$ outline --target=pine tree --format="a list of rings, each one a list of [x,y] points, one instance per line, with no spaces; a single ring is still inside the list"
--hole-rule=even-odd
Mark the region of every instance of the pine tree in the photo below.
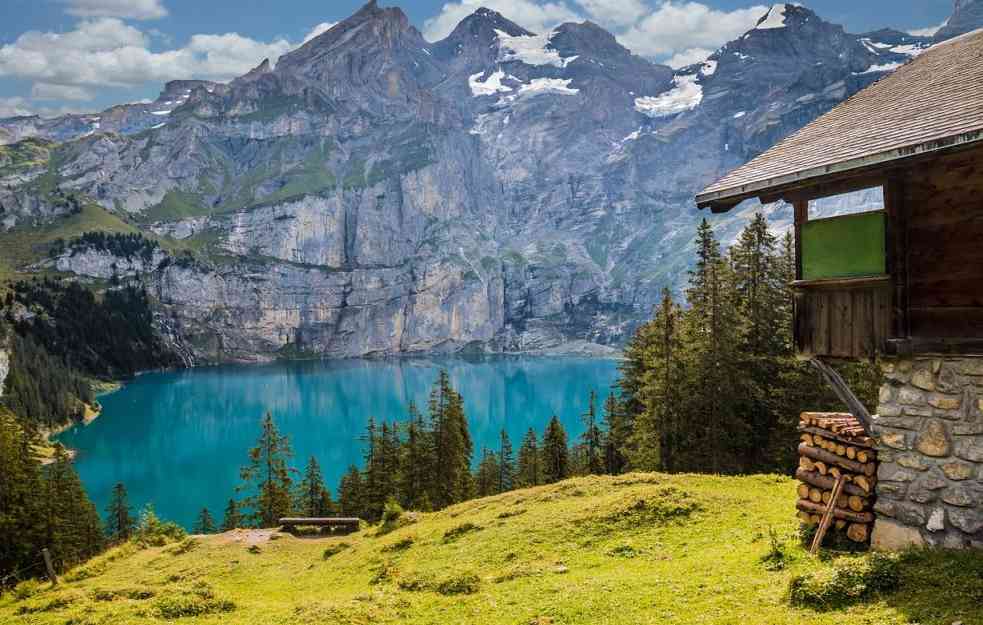
[[[519,449],[517,464],[516,480],[518,487],[530,487],[542,484],[542,459],[540,453],[537,436],[533,429],[529,428]]]
[[[738,317],[733,294],[733,272],[721,255],[720,248],[708,221],[704,218],[697,230],[697,264],[691,275],[687,293],[690,309],[685,317],[684,330],[690,350],[692,380],[701,390],[688,396],[693,400],[688,417],[693,425],[687,429],[697,436],[689,447],[694,451],[688,461],[691,468],[701,467],[714,473],[735,469],[734,459],[729,452],[742,443],[746,432],[741,423],[732,419],[734,403],[739,394],[734,382],[737,365],[735,354]]]
[[[125,487],[122,483],[117,483],[113,489],[111,499],[106,509],[106,532],[112,542],[123,542],[129,539],[135,526],[135,520],[131,514]]]
[[[216,528],[213,517],[206,506],[200,512],[195,524],[193,531],[196,534],[212,534],[216,532]]]
[[[682,314],[668,289],[664,289],[661,302],[646,332],[646,340],[640,356],[645,366],[639,374],[635,392],[635,401],[639,411],[634,422],[634,428],[628,440],[626,455],[632,470],[652,471],[664,469],[672,470],[674,466],[673,460],[684,444],[680,437],[682,418],[681,412],[680,387],[686,383],[681,358],[679,320]]]
[[[603,444],[602,433],[598,426],[596,410],[596,393],[591,389],[589,397],[589,405],[588,410],[582,417],[586,429],[580,438],[583,449],[583,467],[581,472],[585,474],[600,474],[604,472],[604,464],[602,454]]]
[[[399,492],[403,508],[426,511],[431,509],[429,497],[429,482],[433,465],[432,437],[421,414],[412,401],[409,406],[409,419],[406,429],[406,440],[402,450],[401,459]]]
[[[322,517],[330,515],[333,511],[334,506],[329,492],[324,483],[319,465],[315,457],[311,456],[305,469],[296,494],[295,508],[299,514],[305,517]]]
[[[289,516],[292,509],[291,491],[292,485],[291,470],[287,463],[292,454],[288,438],[280,435],[269,411],[262,421],[261,433],[256,446],[249,451],[249,464],[241,468],[240,477],[243,482],[241,490],[251,493],[243,499],[243,504],[251,511],[248,517],[257,527],[275,527],[280,517]]]
[[[625,452],[627,446],[630,429],[627,425],[627,420],[623,406],[612,391],[605,400],[603,411],[603,420],[605,432],[603,454],[605,473],[615,475],[622,473],[627,463]]]
[[[549,484],[565,479],[570,475],[569,451],[567,445],[567,435],[557,416],[553,415],[549,422],[543,436],[542,450],[543,482]]]
[[[49,547],[52,553],[64,568],[84,561],[97,554],[104,548],[105,540],[101,520],[95,507],[88,498],[66,452],[61,445],[56,445],[54,462],[45,468],[43,494],[46,506],[41,521],[43,543]]]
[[[365,517],[365,506],[364,502],[365,492],[365,487],[363,482],[362,473],[354,466],[350,466],[347,472],[341,479],[338,489],[338,504],[340,513],[347,516],[361,517]]]
[[[234,498],[230,498],[225,509],[222,522],[221,529],[224,532],[236,529],[242,525],[242,519],[238,503]]]
[[[474,487],[470,468],[473,448],[463,404],[463,399],[451,386],[449,376],[446,370],[441,370],[430,395],[430,410],[431,428],[434,439],[434,486],[431,500],[437,509],[465,500],[472,495]]]
[[[514,486],[516,474],[516,469],[513,454],[512,445],[506,431],[503,428],[500,433],[500,447],[498,457],[498,465],[499,471],[497,488],[499,492],[506,492],[512,490]]]
[[[48,545],[43,539],[39,522],[45,505],[40,465],[32,450],[34,434],[26,431],[4,407],[0,405],[0,536],[5,537],[0,542],[0,579],[12,571],[35,563],[40,549]]]
[[[479,464],[475,480],[478,498],[496,494],[500,492],[498,488],[500,477],[500,469],[497,455],[486,447],[482,449],[482,459]]]

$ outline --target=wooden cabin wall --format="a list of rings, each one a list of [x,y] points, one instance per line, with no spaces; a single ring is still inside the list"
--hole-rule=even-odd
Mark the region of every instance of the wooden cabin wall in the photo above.
[[[908,265],[909,327],[912,338],[983,338],[983,147],[953,154],[908,170],[903,183],[904,208],[908,214]]]

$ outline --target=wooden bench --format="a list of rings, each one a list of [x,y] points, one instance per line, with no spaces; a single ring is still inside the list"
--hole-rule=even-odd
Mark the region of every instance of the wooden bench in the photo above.
[[[278,520],[284,531],[293,533],[296,526],[310,526],[322,528],[322,532],[326,527],[328,533],[348,534],[359,530],[360,519],[356,517],[314,517],[310,518],[296,517],[285,517]]]

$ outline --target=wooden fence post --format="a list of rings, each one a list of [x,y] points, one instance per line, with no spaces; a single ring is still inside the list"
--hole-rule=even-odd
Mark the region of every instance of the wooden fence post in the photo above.
[[[51,556],[49,550],[46,548],[42,548],[42,553],[47,571],[48,577],[54,586],[58,584],[58,579],[54,569]]]

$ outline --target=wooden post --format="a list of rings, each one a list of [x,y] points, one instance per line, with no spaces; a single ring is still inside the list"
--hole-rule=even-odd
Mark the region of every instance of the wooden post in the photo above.
[[[814,555],[818,552],[819,548],[833,518],[836,505],[846,478],[841,475],[837,480],[833,488],[827,508],[823,515],[810,550],[810,553]]]
[[[872,417],[836,370],[818,358],[814,357],[809,360],[812,366],[817,369],[841,401],[845,404],[852,415],[857,418],[867,435],[872,437]]]
[[[58,579],[54,569],[52,559],[49,550],[46,548],[42,548],[42,553],[47,572],[48,577],[54,586],[58,584]]]

